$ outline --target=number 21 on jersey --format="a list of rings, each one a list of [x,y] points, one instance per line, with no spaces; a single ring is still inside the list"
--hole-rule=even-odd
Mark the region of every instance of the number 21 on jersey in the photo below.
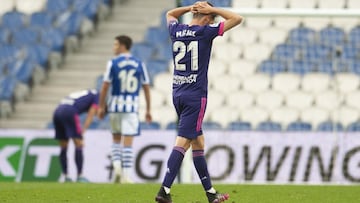
[[[190,52],[191,62],[191,68],[190,66],[191,71],[197,71],[198,69],[198,41],[191,41],[187,46],[184,42],[180,41],[175,41],[173,44],[173,50],[174,52],[178,52],[175,57],[174,62],[175,60],[175,69],[181,71],[186,71],[186,64],[180,64],[179,61],[183,59],[186,55],[186,53]]]

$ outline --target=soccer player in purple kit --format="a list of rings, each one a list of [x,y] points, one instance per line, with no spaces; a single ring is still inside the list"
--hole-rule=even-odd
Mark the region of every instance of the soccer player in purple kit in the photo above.
[[[81,90],[83,91],[74,92],[70,94],[62,100],[56,109],[53,115],[53,120],[55,131],[55,138],[59,140],[59,144],[61,149],[60,154],[60,163],[62,168],[62,172],[65,177],[65,182],[73,182],[69,176],[68,178],[67,151],[69,139],[73,140],[75,147],[75,160],[77,171],[77,182],[89,182],[82,174],[84,157],[83,156],[83,135],[85,131],[90,125],[92,123],[93,119],[97,112],[99,95],[96,90]],[[88,113],[82,129],[79,117],[81,113]]]
[[[222,194],[217,192],[212,186],[204,154],[204,136],[202,130],[202,123],[205,112],[207,102],[208,80],[207,75],[213,39],[241,23],[243,18],[239,15],[230,11],[214,7],[206,1],[201,1],[189,6],[176,8],[167,12],[167,20],[169,32],[171,37],[174,63],[173,90],[173,102],[179,119],[178,132],[173,150],[167,162],[167,169],[165,177],[155,200],[160,203],[171,203],[170,188],[180,168],[185,152],[192,146],[193,162],[202,184],[209,202],[212,203],[217,203],[225,201],[229,198],[229,194]],[[188,12],[193,12],[193,17],[190,24],[178,24],[178,18]],[[216,24],[213,23],[217,14],[226,20]]]

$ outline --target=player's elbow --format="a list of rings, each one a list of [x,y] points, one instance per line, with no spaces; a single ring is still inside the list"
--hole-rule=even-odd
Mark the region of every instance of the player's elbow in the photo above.
[[[243,20],[245,18],[241,17],[243,16],[237,15],[235,16],[234,17],[234,22],[236,25],[240,24]]]

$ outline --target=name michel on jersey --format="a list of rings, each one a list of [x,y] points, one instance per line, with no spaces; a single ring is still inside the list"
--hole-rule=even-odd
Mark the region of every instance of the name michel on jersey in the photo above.
[[[122,61],[117,64],[119,68],[122,68],[128,65],[132,66],[137,68],[139,65],[139,63],[133,60],[124,60]]]
[[[195,83],[198,75],[196,74],[192,74],[188,76],[186,76],[174,75],[173,80],[173,84],[179,85],[187,83],[188,84]]]
[[[179,37],[186,37],[188,36],[195,37],[196,31],[190,30],[180,30],[182,31],[177,31],[176,34],[177,39]]]

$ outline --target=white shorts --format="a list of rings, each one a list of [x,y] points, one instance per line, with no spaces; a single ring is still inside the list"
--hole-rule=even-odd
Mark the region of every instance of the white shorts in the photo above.
[[[139,135],[140,133],[139,118],[138,113],[111,113],[109,114],[110,118],[110,122],[111,130],[113,134],[128,135]]]

